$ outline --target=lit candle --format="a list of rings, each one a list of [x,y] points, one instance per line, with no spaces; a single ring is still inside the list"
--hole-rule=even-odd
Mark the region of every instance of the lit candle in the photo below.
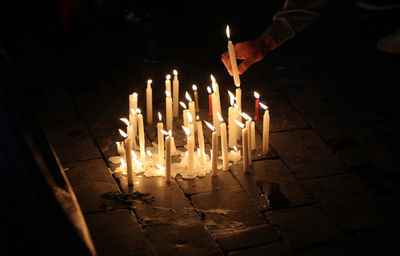
[[[240,86],[240,80],[237,65],[236,56],[234,46],[231,40],[230,39],[230,33],[229,26],[227,26],[226,29],[226,33],[228,41],[228,46],[227,46],[231,64],[234,81],[234,82],[237,86],[239,84]]]
[[[135,139],[134,138],[133,127],[131,126],[129,121],[127,120],[129,119],[124,118],[120,118],[120,120],[124,122],[127,126],[127,131],[126,133],[129,139],[131,139],[131,141]]]
[[[232,147],[237,145],[237,126],[235,123],[237,112],[235,107],[234,106],[234,95],[229,90],[228,93],[230,97],[230,105],[231,105],[228,109],[228,119],[229,139],[229,146]]]
[[[194,136],[195,132],[195,126],[193,122],[193,119],[191,113],[188,112],[187,114],[188,116],[188,121],[189,123],[188,127],[192,136]]]
[[[138,120],[139,136],[139,143],[141,159],[144,159],[146,155],[145,150],[145,138],[144,127],[143,116],[140,109],[137,109],[138,117],[137,116]]]
[[[189,110],[187,109],[186,105],[182,102],[180,102],[181,107],[182,105],[183,111],[183,118],[184,126],[187,127],[188,127],[188,116],[187,114]]]
[[[205,155],[204,137],[203,134],[202,122],[199,120],[199,116],[197,114],[196,118],[197,122],[196,123],[197,129],[198,141],[199,149],[200,147],[201,161],[203,162]]]
[[[259,99],[260,95],[255,91],[254,92],[254,97],[256,98],[255,105],[255,120],[259,120]]]
[[[194,92],[195,106],[196,113],[198,113],[200,111],[199,106],[199,101],[198,96],[197,87],[194,83],[192,87],[192,88]]]
[[[260,106],[265,110],[263,117],[263,152],[264,154],[268,154],[269,148],[269,133],[270,119],[269,110],[267,106],[261,103],[260,102]]]
[[[221,149],[222,153],[223,165],[222,169],[225,171],[225,170],[229,170],[229,161],[228,154],[227,135],[227,128],[225,123],[220,113],[218,111],[217,113],[219,120],[220,118],[221,126],[220,124],[221,130]]]
[[[167,90],[165,91],[166,95],[166,126],[168,130],[172,130],[173,122],[173,115],[172,104],[172,100],[171,96],[170,91]]]
[[[165,176],[165,181],[169,183],[170,181],[171,183],[171,163],[172,145],[172,139],[171,141],[172,134],[163,131],[164,134],[167,135],[165,142],[166,150],[166,156],[165,160],[166,164],[165,169],[166,167]]]
[[[248,144],[248,140],[247,129],[246,129],[244,124],[235,120],[235,121],[240,128],[242,128],[242,142],[243,160],[243,168],[245,172],[249,172],[250,167],[249,166],[249,157]]]
[[[125,148],[126,158],[127,170],[128,184],[129,186],[133,186],[133,176],[132,161],[131,146],[132,148],[131,141],[129,138],[125,140]]]
[[[173,115],[174,117],[178,117],[179,113],[179,85],[178,74],[177,70],[173,70],[174,77],[173,82]]]
[[[135,91],[133,94],[129,95],[129,108],[130,110],[133,109],[136,111],[136,110],[138,106],[138,95]]]
[[[213,75],[209,76],[211,77],[212,83],[212,87],[217,97],[216,96],[217,100],[217,105],[215,106],[217,109],[217,111],[221,113],[221,106],[220,99],[219,86],[217,82],[216,81],[216,80]]]
[[[247,131],[247,140],[248,156],[248,160],[250,166],[252,163],[252,159],[251,142],[251,117],[247,115],[248,114],[242,112],[241,114],[246,121],[245,123]],[[243,141],[243,138],[242,139]]]
[[[209,98],[209,110],[208,115],[211,116],[212,116],[213,112],[212,111],[212,91],[210,87],[208,86],[207,85],[207,89],[209,96],[208,94]]]
[[[146,95],[146,105],[147,123],[148,125],[152,125],[153,123],[153,114],[152,97],[152,90],[151,86],[152,80],[149,79],[147,82]]]
[[[166,74],[165,86],[165,90],[169,92],[170,95],[172,95],[171,87],[171,83],[170,78],[171,80],[171,76],[169,73],[167,76]]]
[[[187,159],[187,174],[188,178],[194,178],[194,143],[194,137],[193,135],[187,127],[183,126],[182,126],[187,136],[187,150],[188,154]]]
[[[165,164],[164,163],[164,138],[162,132],[163,128],[162,117],[160,112],[158,112],[159,120],[159,121],[157,124],[158,143],[158,163],[161,165]]]
[[[137,118],[136,109],[134,109],[132,108],[129,115],[129,121],[132,127],[133,133],[132,142],[133,146],[136,146],[136,138],[138,133],[137,124]]]
[[[185,96],[188,101],[189,111],[190,115],[191,113],[192,118],[195,118],[196,114],[195,105],[195,103],[196,102],[192,101],[192,99],[189,93],[186,90]],[[193,135],[194,137],[194,132]],[[195,128],[194,129],[195,131]]]
[[[251,149],[253,152],[256,148],[256,139],[255,126],[255,122],[253,121],[251,121]]]
[[[212,108],[213,114],[213,124],[216,129],[217,135],[220,135],[220,121],[217,115],[217,112],[219,112],[218,103],[218,98],[216,85],[214,81],[216,80],[212,77],[213,81],[212,85],[213,87],[212,102],[213,110]]]
[[[121,136],[125,139],[129,137],[128,136],[123,130],[119,129],[119,132]],[[122,156],[125,157],[126,157],[125,152],[126,142],[124,141],[122,141],[123,148],[123,152]],[[131,145],[128,145],[132,147],[132,143]]]
[[[235,102],[234,106],[236,113],[236,119],[238,122],[242,122],[242,118],[241,111],[237,104]],[[236,129],[236,137],[238,140],[241,136],[241,129]]]
[[[212,160],[212,174],[213,176],[217,175],[218,165],[217,166],[218,156],[218,136],[215,127],[206,121],[204,121],[208,127],[212,130],[212,152],[211,156]]]
[[[241,87],[240,89],[240,84],[237,84],[236,87],[237,87],[235,93],[236,91],[236,104],[237,104],[239,109],[241,110],[242,108],[241,100],[242,96]]]

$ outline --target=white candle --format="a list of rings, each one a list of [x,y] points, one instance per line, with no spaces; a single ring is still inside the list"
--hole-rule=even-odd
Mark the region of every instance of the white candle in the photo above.
[[[199,101],[198,97],[197,86],[194,84],[192,87],[192,88],[194,92],[195,105],[196,113],[198,113],[200,111],[199,106]]]
[[[264,154],[268,154],[269,150],[269,133],[270,119],[269,110],[267,106],[262,103],[260,103],[260,105],[265,111],[263,117],[263,152]]]
[[[222,117],[218,111],[217,113],[219,120],[220,118],[221,126],[220,124],[221,130],[221,149],[223,162],[223,166],[222,168],[225,172],[225,170],[229,170],[229,161],[228,154],[227,135],[227,128],[225,122],[224,122]]]
[[[236,85],[237,88],[236,89],[236,104],[237,104],[239,109],[242,109],[241,98],[242,98],[242,94],[240,86],[240,84]]]
[[[200,149],[201,159],[201,161],[203,161],[205,156],[205,152],[204,139],[203,132],[202,123],[199,119],[199,117],[198,115],[196,116],[197,122],[196,121],[197,128],[198,144]]]
[[[152,97],[152,90],[151,86],[152,80],[149,79],[147,82],[146,95],[146,107],[147,123],[148,125],[152,125],[153,123],[153,114]]]
[[[179,85],[178,74],[177,70],[173,70],[174,77],[173,82],[173,115],[175,118],[178,117],[179,113]]]
[[[172,155],[176,154],[176,147],[175,143],[174,138],[172,135],[172,130],[170,130],[169,129],[168,134],[171,138],[171,153]]]
[[[169,73],[166,77],[165,84],[165,90],[168,91],[170,95],[172,95],[171,88],[171,83],[170,78],[171,80],[171,76]]]
[[[138,135],[137,122],[137,116],[136,109],[133,109],[132,107],[129,117],[130,126],[131,125],[133,130],[132,145],[135,146],[137,145],[136,141],[137,133]]]
[[[251,147],[251,122],[252,121],[248,120],[245,122],[247,133],[247,140],[248,156],[248,160],[250,166],[252,162]]]
[[[193,119],[191,113],[188,112],[187,114],[188,116],[188,123],[189,123],[188,127],[193,137],[195,133],[195,126],[193,122]]]
[[[230,102],[231,106],[228,109],[228,117],[229,145],[230,147],[237,146],[237,132],[238,128],[236,124],[235,123],[237,112],[235,107],[233,107],[234,103],[234,95],[229,91],[228,91],[230,98]]]
[[[229,26],[227,26],[226,29],[226,33],[228,41],[228,52],[230,56],[230,59],[232,70],[234,81],[234,82],[236,85],[240,85],[240,80],[237,65],[235,50],[232,42],[230,39],[230,33]]]
[[[145,148],[145,138],[144,127],[143,116],[141,113],[140,109],[137,109],[138,117],[136,118],[138,118],[139,136],[139,141],[140,153],[141,159],[144,159],[146,155]]]
[[[242,142],[243,160],[243,168],[245,172],[249,172],[249,161],[248,140],[247,129],[246,129],[244,124],[236,120],[237,125],[242,128]]]
[[[195,103],[192,99],[187,91],[186,90],[185,96],[188,101],[189,111],[190,115],[191,113],[192,118],[195,118],[196,114],[195,107]],[[194,137],[194,132],[193,135]],[[194,129],[195,131],[195,128]]]
[[[218,98],[216,86],[214,81],[213,83],[213,91],[214,91],[212,95],[212,102],[213,120],[213,124],[216,129],[217,135],[220,135],[220,121],[217,115],[217,112],[219,112],[218,103]],[[213,76],[212,79],[214,79]]]
[[[171,183],[171,160],[172,148],[171,137],[172,136],[168,135],[165,142],[166,144],[166,168],[165,177],[165,181],[169,183],[170,181]]]
[[[221,108],[220,97],[219,86],[217,82],[216,81],[216,80],[213,75],[211,75],[212,85],[213,90],[216,95],[216,104],[217,112],[220,112],[221,114]],[[218,129],[217,130],[218,132]]]
[[[159,120],[159,121],[157,124],[158,143],[158,162],[160,165],[164,165],[164,138],[162,132],[163,128],[162,117],[160,112],[158,112]]]
[[[187,175],[189,178],[193,178],[194,176],[194,145],[195,145],[194,141],[194,137],[190,132],[190,131],[187,127],[183,126],[182,126],[187,136]]]
[[[126,139],[125,142],[125,148],[126,158],[127,170],[128,184],[129,186],[133,186],[133,175],[132,162],[131,145],[131,141],[130,139]]]
[[[212,162],[212,174],[213,176],[217,175],[218,165],[217,166],[218,156],[218,136],[215,127],[206,121],[204,121],[208,127],[212,130],[212,152],[211,156]]]
[[[138,95],[135,91],[133,94],[129,95],[129,108],[130,110],[133,109],[136,111],[138,104]]]
[[[188,114],[187,116],[188,111],[185,104],[182,102],[180,102],[181,107],[182,105],[183,111],[183,122],[185,127],[188,127]]]
[[[172,104],[172,100],[171,95],[169,91],[165,91],[166,95],[166,124],[167,130],[172,130],[173,126],[173,115]]]
[[[255,126],[255,122],[253,121],[251,121],[251,149],[253,152],[256,148],[256,141]]]

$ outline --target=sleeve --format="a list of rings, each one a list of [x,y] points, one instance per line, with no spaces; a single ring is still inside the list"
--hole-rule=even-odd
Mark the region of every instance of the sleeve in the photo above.
[[[276,13],[273,17],[273,22],[267,29],[263,34],[269,35],[275,43],[274,49],[293,37],[303,30],[309,25],[314,22],[319,15],[326,7],[328,3],[328,0],[316,0],[312,1],[302,0],[286,0],[284,5],[282,9]]]

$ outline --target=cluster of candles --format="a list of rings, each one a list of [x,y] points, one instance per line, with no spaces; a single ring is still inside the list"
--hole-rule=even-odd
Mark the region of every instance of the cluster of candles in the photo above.
[[[237,164],[242,158],[244,172],[248,172],[252,162],[252,153],[256,148],[255,123],[250,116],[242,112],[240,80],[237,69],[236,59],[233,44],[229,37],[229,27],[227,27],[228,46],[233,72],[234,82],[236,86],[236,95],[229,91],[230,103],[228,110],[228,126],[221,115],[221,107],[219,85],[211,74],[211,86],[206,87],[209,94],[209,114],[212,118],[212,124],[204,120],[205,125],[212,131],[212,143],[209,157],[205,151],[203,128],[202,122],[197,114],[200,110],[199,105],[197,86],[193,84],[194,101],[186,90],[185,97],[188,102],[188,108],[184,102],[179,102],[179,85],[178,72],[173,70],[174,77],[171,89],[171,76],[167,75],[165,80],[166,130],[162,121],[162,115],[158,111],[157,135],[158,141],[146,150],[145,143],[145,134],[143,116],[138,106],[138,93],[129,94],[129,119],[120,118],[127,126],[126,132],[120,129],[120,133],[125,139],[121,142],[117,142],[117,150],[120,155],[119,160],[120,166],[117,171],[127,176],[129,186],[133,184],[133,173],[142,173],[146,176],[165,176],[166,182],[170,182],[172,178],[179,174],[184,178],[190,179],[210,173],[217,176],[219,148],[221,149],[222,161],[222,170],[230,170],[230,161]],[[176,149],[174,138],[172,134],[173,126],[173,120],[179,117],[179,105],[183,108],[183,129],[186,135],[186,151],[182,152]],[[267,106],[259,102],[259,93],[253,92],[256,99],[255,106],[255,120],[259,120],[259,105],[265,110],[263,118],[263,153],[268,154],[269,126],[270,118]],[[153,124],[152,80],[148,80],[146,90],[146,119],[148,127]],[[179,155],[182,160],[178,163],[172,163],[172,155]],[[197,154],[195,154],[195,136],[197,132]],[[241,137],[242,155],[239,149],[238,141]],[[221,144],[219,147],[219,137],[221,137]],[[228,154],[228,144],[231,149]],[[242,124],[242,118],[246,120]]]

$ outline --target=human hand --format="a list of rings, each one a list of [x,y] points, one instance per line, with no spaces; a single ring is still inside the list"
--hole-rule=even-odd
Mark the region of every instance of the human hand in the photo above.
[[[242,74],[253,64],[263,59],[266,54],[272,49],[274,48],[274,43],[271,37],[267,35],[261,35],[258,39],[251,41],[240,42],[235,44],[234,47],[237,59],[243,60],[238,67],[238,73]],[[227,51],[222,54],[221,59],[225,66],[231,76],[233,75],[232,70],[229,53]]]

